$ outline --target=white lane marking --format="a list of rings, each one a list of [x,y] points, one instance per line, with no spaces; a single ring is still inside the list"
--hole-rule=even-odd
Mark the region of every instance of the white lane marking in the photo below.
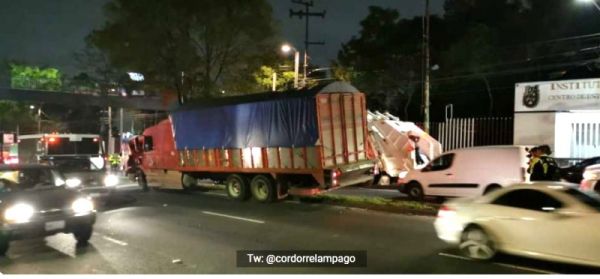
[[[493,262],[492,264],[499,266],[526,271],[531,272],[545,274],[556,274],[556,273],[545,270],[533,268],[525,267],[509,264],[499,263]],[[451,254],[441,252],[437,255],[447,257],[464,260],[469,261],[473,261],[473,260],[467,257]]]
[[[244,221],[260,224],[264,224],[265,222],[261,220],[247,218],[230,215],[224,214],[208,211],[202,211],[202,213],[209,215],[217,216],[234,219]]]
[[[218,196],[223,197],[227,197],[227,194],[222,193],[210,192],[205,192],[207,193],[203,193],[207,195]]]
[[[106,240],[122,246],[126,246],[128,245],[127,243],[110,237],[106,236],[102,236],[102,238]]]
[[[532,272],[546,274],[557,274],[555,273],[550,271],[534,268],[524,267],[510,264],[498,263],[494,263],[492,264],[509,268],[518,269],[520,270]]]

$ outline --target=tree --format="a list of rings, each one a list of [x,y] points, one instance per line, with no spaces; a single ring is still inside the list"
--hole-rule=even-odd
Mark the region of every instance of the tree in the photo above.
[[[11,101],[0,101],[0,131],[16,131],[17,129],[22,130],[28,130],[35,126],[35,119],[30,110],[26,105]]]
[[[293,85],[295,74],[293,71],[277,71],[272,67],[262,65],[258,72],[255,73],[255,78],[260,87],[267,90],[271,90],[273,82],[273,74],[276,73],[277,75],[276,86],[278,90],[285,89],[289,89],[293,88]]]
[[[74,54],[75,59],[79,67],[83,71],[74,77],[73,76],[74,86],[76,87],[93,88],[98,90],[102,95],[108,95],[109,89],[114,88],[119,78],[122,73],[111,64],[108,54],[102,51],[92,44],[89,37],[86,40],[86,46],[81,50]]]
[[[45,68],[41,68],[37,66],[32,66],[14,63],[10,63],[11,87],[18,89],[29,89],[51,91],[60,91],[62,87],[62,74],[58,69],[49,67]]]
[[[144,73],[146,82],[165,89],[176,89],[181,97],[193,98],[216,96],[220,91],[243,87],[240,83],[251,81],[254,73],[275,48],[274,36],[275,32],[270,5],[264,0],[237,0],[223,1],[201,0],[195,1],[171,0],[144,1],[140,0],[113,0],[107,4],[106,11],[109,19],[102,29],[93,31],[89,36],[89,41],[109,56],[111,64],[124,70]]]
[[[370,109],[389,111],[395,114],[402,113],[405,119],[416,117],[409,117],[409,107],[414,115],[419,112],[419,105],[413,102],[413,94],[420,91],[421,55],[422,22],[420,18],[402,19],[396,10],[371,6],[367,17],[361,21],[361,29],[359,34],[343,45],[338,54],[338,60],[334,65],[335,72],[343,78],[348,79],[364,92],[366,92],[367,100]],[[437,16],[431,18],[432,25],[438,25],[440,20]]]
[[[599,54],[596,47],[600,42],[600,18],[593,7],[583,7],[573,1],[553,0],[445,0],[444,18],[432,17],[430,38],[431,64],[436,66],[436,70],[431,72],[431,116],[434,121],[442,121],[444,114],[444,105],[453,103],[457,117],[487,116],[492,115],[502,116],[513,115],[514,84],[525,81],[597,77],[600,73]],[[361,31],[344,45],[338,54],[338,62],[343,74],[367,94],[367,103],[371,109],[389,110],[393,113],[404,109],[404,119],[421,120],[418,94],[421,90],[423,71],[421,44],[422,40],[422,16],[404,20],[396,10],[371,7],[368,15],[361,23]]]

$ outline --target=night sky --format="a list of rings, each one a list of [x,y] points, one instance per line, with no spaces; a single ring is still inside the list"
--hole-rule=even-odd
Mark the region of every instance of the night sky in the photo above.
[[[93,29],[101,27],[105,19],[102,8],[108,0],[0,0],[0,61],[8,59],[37,65],[57,67],[69,74],[74,74],[76,64],[73,59],[73,53],[83,48],[85,36]],[[359,22],[368,14],[368,6],[378,6],[396,8],[404,18],[423,14],[425,0],[315,0],[314,12],[327,11],[326,19],[311,18],[311,41],[326,41],[326,46],[311,46],[311,56],[314,62],[321,65],[328,65],[336,56],[341,44],[349,39],[359,31]],[[297,10],[302,6],[293,4],[288,0],[267,0],[272,4],[275,19],[279,21],[282,37],[300,49],[303,45],[304,35],[304,21],[297,18],[289,18],[289,8]],[[443,0],[432,0],[432,13],[442,13]]]

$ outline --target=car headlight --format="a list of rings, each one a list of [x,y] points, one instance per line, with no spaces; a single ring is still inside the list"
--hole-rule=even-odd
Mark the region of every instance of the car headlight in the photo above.
[[[76,178],[68,178],[65,183],[68,188],[74,188],[80,186],[82,182],[80,179]]]
[[[112,174],[108,174],[104,179],[104,185],[110,187],[114,186],[118,184],[119,180],[117,176]]]
[[[79,198],[73,202],[71,206],[76,215],[83,215],[88,214],[94,210],[94,206],[92,201],[88,199],[84,198]]]
[[[31,205],[23,203],[18,203],[6,209],[4,213],[4,219],[11,223],[24,223],[28,222],[34,213],[34,209]]]

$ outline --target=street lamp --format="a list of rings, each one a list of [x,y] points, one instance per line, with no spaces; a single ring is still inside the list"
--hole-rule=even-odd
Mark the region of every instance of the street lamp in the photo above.
[[[595,1],[597,0],[577,0],[578,2],[583,3],[591,3],[589,2],[593,3],[596,8],[600,11],[600,5]]]
[[[298,88],[299,72],[299,65],[300,53],[292,46],[288,44],[285,44],[281,46],[281,51],[286,54],[292,52],[290,51],[294,51],[294,88],[296,89]]]

